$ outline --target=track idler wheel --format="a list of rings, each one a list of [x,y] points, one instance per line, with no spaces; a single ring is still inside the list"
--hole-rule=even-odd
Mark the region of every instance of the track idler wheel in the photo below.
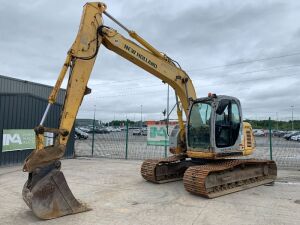
[[[72,214],[78,213],[90,210],[86,205],[81,203],[75,198],[70,189],[63,174],[60,170],[61,161],[56,161],[56,162],[46,167],[37,169],[33,172],[29,173],[29,177],[23,188],[22,194],[25,202],[28,206],[38,218],[45,219],[51,219],[67,215]]]

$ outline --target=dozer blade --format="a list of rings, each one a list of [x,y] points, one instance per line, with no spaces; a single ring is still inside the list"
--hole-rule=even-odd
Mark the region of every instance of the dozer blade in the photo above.
[[[41,169],[37,169],[37,172],[30,173],[28,181],[25,184],[22,192],[23,198],[25,202],[33,212],[36,216],[42,219],[51,219],[67,215],[72,214],[78,213],[90,210],[86,205],[81,203],[75,198],[70,189],[63,174],[60,170],[60,162],[58,161],[51,165]]]

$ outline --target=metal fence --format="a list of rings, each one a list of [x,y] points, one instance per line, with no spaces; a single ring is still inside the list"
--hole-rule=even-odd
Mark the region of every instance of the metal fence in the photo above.
[[[272,159],[276,161],[278,167],[281,168],[296,168],[300,169],[300,142],[298,141],[287,140],[282,137],[280,137],[272,136],[272,143],[270,146],[270,137],[268,133],[266,136],[263,136],[255,137],[256,143],[256,149],[253,155],[250,156],[250,158],[267,159]]]
[[[77,139],[75,142],[75,156],[80,157],[98,157],[118,159],[152,159],[161,158],[170,155],[167,145],[163,146],[157,146],[147,145],[147,136],[139,135],[134,135],[133,130],[129,128],[118,132],[113,132],[102,134],[95,133],[93,139],[93,134],[89,134],[89,138],[85,140],[83,139]],[[276,161],[278,167],[281,168],[300,169],[300,141],[287,140],[282,137],[275,136],[272,128],[272,124],[270,122],[270,127],[265,128],[265,134],[260,136],[255,136],[256,145],[256,149],[253,155],[248,158],[268,159],[272,159]]]
[[[89,138],[85,140],[86,139],[77,139],[75,142],[75,156],[94,157],[101,157],[117,159],[149,159],[160,158],[168,156],[169,154],[167,145],[163,146],[159,146],[147,145],[147,136],[143,135],[134,135],[134,129],[129,128],[124,130],[116,132],[105,133],[101,134],[97,133],[93,134],[89,134]]]

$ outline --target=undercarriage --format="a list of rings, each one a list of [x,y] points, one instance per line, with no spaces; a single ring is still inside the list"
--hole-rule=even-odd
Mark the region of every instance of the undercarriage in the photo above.
[[[272,183],[275,181],[277,174],[276,162],[269,160],[245,159],[230,159],[208,160],[193,160],[183,155],[179,155],[157,160],[148,160],[144,161],[141,167],[141,174],[145,180],[155,183],[161,183],[170,182],[183,179],[185,189],[190,193],[202,196],[208,198],[213,198],[265,184]]]

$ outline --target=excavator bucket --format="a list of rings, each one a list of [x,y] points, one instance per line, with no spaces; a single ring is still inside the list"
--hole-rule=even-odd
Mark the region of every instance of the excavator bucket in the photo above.
[[[60,162],[58,161],[51,165],[41,169],[37,169],[37,172],[33,172],[29,174],[28,180],[24,185],[22,193],[24,201],[33,212],[36,216],[42,219],[51,219],[67,215],[72,214],[78,213],[90,210],[86,205],[81,203],[75,198],[70,189],[63,174],[60,170]]]

